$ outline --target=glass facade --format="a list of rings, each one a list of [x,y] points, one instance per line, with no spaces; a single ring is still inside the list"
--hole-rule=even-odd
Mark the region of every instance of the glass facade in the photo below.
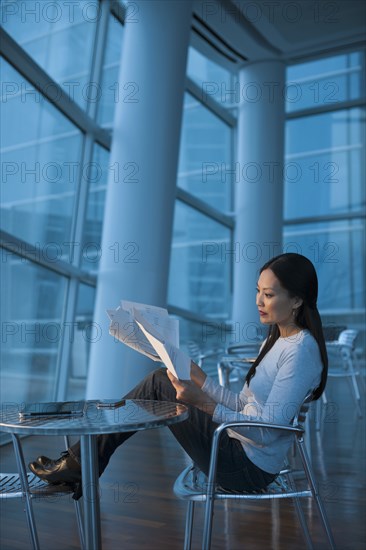
[[[118,80],[120,63],[121,50],[123,42],[123,27],[115,17],[111,16],[108,23],[108,30],[106,40],[105,52],[103,61],[100,85],[100,97],[97,118],[99,124],[104,127],[112,127],[114,114],[114,110],[116,103],[120,100],[121,94],[126,94],[126,90],[121,87]]]
[[[2,335],[0,384],[2,401],[22,401],[79,398],[84,397],[90,345],[98,336],[93,317],[97,268],[101,252],[100,246],[105,194],[109,169],[108,139],[101,132],[103,126],[111,126],[116,102],[112,98],[116,82],[122,44],[123,24],[113,13],[113,4],[104,1],[50,2],[5,0],[0,5],[3,28],[9,36],[4,56],[0,58],[2,79],[1,112],[1,145],[2,169],[1,202],[2,259],[1,264],[1,311]],[[57,85],[67,94],[62,98]],[[86,114],[80,117],[80,106]]]
[[[92,158],[88,175],[89,185],[87,198],[86,211],[82,241],[82,267],[88,271],[97,272],[98,267],[101,254],[101,238],[105,199],[108,177],[110,170],[109,163],[109,151],[95,143],[94,145]]]
[[[203,333],[210,322],[223,323],[231,316],[232,294],[231,244],[233,227],[221,215],[231,211],[233,202],[233,177],[230,170],[233,164],[233,146],[235,126],[222,113],[222,91],[230,88],[232,75],[213,61],[208,59],[191,46],[188,55],[187,75],[199,88],[193,87],[185,93],[177,183],[178,189],[178,199],[175,206],[173,238],[171,253],[168,300],[170,310],[174,313],[179,311],[181,331],[181,346],[186,347],[192,340],[202,349],[217,347],[216,337],[203,337]],[[203,365],[215,375],[215,360]],[[179,199],[179,190],[184,191],[184,202]]]
[[[315,107],[333,106],[340,102],[349,101],[362,97],[364,92],[364,76],[365,72],[364,57],[361,52],[353,52],[304,63],[293,65],[288,68],[286,90],[285,88],[286,109],[288,113]]]
[[[231,235],[229,229],[177,200],[175,208],[173,240],[172,245],[168,300],[169,304],[174,305],[192,312],[216,319],[226,317],[230,314],[231,308],[230,281],[230,261],[222,261],[222,250],[230,251]]]
[[[216,115],[211,112],[205,105],[187,93],[185,96],[178,175],[178,186],[201,199],[217,209],[227,211],[231,210],[232,188],[232,175],[224,169],[229,167],[232,159],[232,129]]]
[[[285,218],[289,219],[307,216],[322,216],[332,214],[343,214],[360,211],[365,202],[365,189],[364,182],[365,170],[364,109],[355,108],[299,118],[288,121],[287,126],[286,162],[285,167]]]
[[[98,0],[79,0],[75,2],[41,2],[37,0],[29,0],[17,3],[12,0],[2,0],[2,21],[4,28],[22,48],[54,81],[58,83],[71,99],[85,109],[89,101],[94,99],[98,87],[90,81],[93,50],[98,20],[100,20],[100,5]]]
[[[0,66],[3,79],[17,88],[19,92],[6,98],[0,105],[1,121],[1,153],[3,165],[2,177],[1,228],[41,249],[47,255],[47,248],[52,242],[53,255],[65,256],[66,243],[70,241],[71,236],[72,220],[79,178],[82,143],[82,132],[77,128],[37,91],[15,70],[2,58]]]
[[[55,395],[59,352],[64,336],[63,332],[67,327],[62,322],[66,296],[67,280],[3,248],[1,252],[1,307],[2,331],[0,389],[1,402],[14,402],[47,400]]]
[[[230,92],[232,85],[232,73],[207,57],[191,46],[188,53],[187,74],[202,90],[202,99],[211,98],[223,105],[227,108],[231,108],[231,96]]]
[[[365,163],[365,106],[364,56],[362,52],[355,52],[295,65],[288,68],[287,81],[287,111],[289,116],[286,127],[286,154],[284,174],[284,214],[285,218],[284,235],[284,250],[302,252],[315,263],[319,277],[319,307],[325,324],[346,326],[360,331],[359,344],[363,343],[365,336]],[[298,94],[296,101],[288,96],[290,92]],[[295,111],[302,111],[298,117]]]

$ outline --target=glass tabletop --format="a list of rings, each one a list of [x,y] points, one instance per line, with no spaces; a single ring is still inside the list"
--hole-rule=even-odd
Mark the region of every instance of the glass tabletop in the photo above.
[[[126,399],[123,405],[115,409],[101,409],[97,407],[98,400],[87,401],[83,416],[49,416],[21,418],[19,414],[23,407],[13,403],[3,403],[0,415],[0,431],[22,434],[43,435],[86,435],[111,433],[127,431],[135,431],[149,429],[180,422],[188,418],[188,409],[185,405],[164,401]]]

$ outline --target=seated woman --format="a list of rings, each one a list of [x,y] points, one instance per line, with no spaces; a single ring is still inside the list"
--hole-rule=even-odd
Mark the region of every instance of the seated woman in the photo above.
[[[242,391],[238,394],[220,386],[216,381],[206,375],[195,363],[191,362],[191,381],[180,381],[164,368],[153,371],[125,396],[126,399],[160,400],[184,403],[189,407],[189,419],[169,427],[179,443],[203,472],[208,473],[212,436],[219,423],[233,420],[260,421],[288,425],[300,407],[307,394],[312,393],[312,399],[319,399],[324,389],[327,377],[327,356],[320,318],[317,306],[318,280],[313,264],[303,256],[292,252],[274,257],[262,267],[257,284],[256,302],[261,323],[269,326],[268,336],[248,374]],[[292,439],[290,434],[256,429],[252,427],[229,431],[223,435],[219,450],[217,480],[222,487],[242,491],[260,490],[272,482],[282,467]],[[80,497],[81,468],[80,463],[80,446],[78,442],[56,460],[41,456],[28,465],[32,472],[42,479],[52,483],[78,484]],[[99,476],[103,473],[114,451],[135,432],[99,435],[98,444]]]

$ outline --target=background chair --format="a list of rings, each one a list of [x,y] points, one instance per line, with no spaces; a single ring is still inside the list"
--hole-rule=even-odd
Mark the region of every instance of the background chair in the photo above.
[[[290,498],[294,500],[296,512],[308,547],[313,548],[309,531],[300,502],[300,498],[313,498],[315,503],[331,549],[335,547],[334,541],[325,511],[306,450],[303,437],[304,431],[304,424],[309,405],[309,398],[307,398],[301,408],[298,416],[296,416],[291,426],[286,426],[257,422],[230,422],[221,424],[214,432],[211,453],[209,474],[207,479],[194,464],[184,470],[177,479],[174,486],[174,491],[177,497],[188,501],[186,519],[184,550],[190,550],[194,517],[194,507],[196,502],[205,502],[205,511],[202,550],[210,550],[213,514],[215,500],[235,499],[250,500],[277,499]],[[308,485],[304,488],[298,488],[296,484],[292,469],[288,465],[267,489],[256,493],[227,491],[216,484],[216,474],[219,443],[221,435],[229,428],[238,428],[240,427],[263,428],[278,431],[285,431],[293,434],[299,454],[301,465]]]
[[[225,355],[221,356],[217,364],[217,367],[219,383],[225,387],[230,388],[233,384],[238,383],[244,384],[245,378],[248,371],[255,358],[257,357],[262,342],[260,341],[251,343],[244,343],[229,345],[226,350]]]
[[[204,363],[212,359],[222,355],[225,351],[224,348],[203,349],[194,341],[191,340],[186,342],[185,346],[189,356],[196,364],[202,368],[204,367]]]
[[[46,498],[50,496],[64,496],[74,492],[74,490],[71,486],[63,485],[51,485],[41,480],[33,474],[27,473],[21,443],[17,434],[11,434],[18,471],[18,473],[0,473],[0,498],[24,498],[26,517],[30,535],[33,550],[39,550],[40,546],[33,509],[32,500],[37,499]],[[85,547],[82,517],[81,503],[78,501],[74,501],[81,546],[82,550],[87,550]],[[65,440],[66,449],[70,446],[66,435]]]
[[[352,391],[357,411],[359,418],[362,418],[361,395],[358,379],[360,375],[360,360],[358,356],[360,350],[356,350],[355,343],[358,335],[358,331],[352,329],[342,330],[336,341],[326,341],[329,362],[328,375],[329,378],[346,378],[351,381],[352,387]],[[316,429],[320,431],[322,412],[321,405],[327,406],[327,396],[325,391],[322,395],[322,401],[318,400],[316,414]]]

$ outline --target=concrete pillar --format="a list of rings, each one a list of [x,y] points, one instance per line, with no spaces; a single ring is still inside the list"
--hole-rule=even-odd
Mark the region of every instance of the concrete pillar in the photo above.
[[[135,1],[138,12],[127,18],[119,77],[120,99],[116,107],[110,165],[119,169],[119,181],[115,182],[115,173],[111,173],[107,192],[102,240],[102,254],[98,279],[94,320],[101,328],[101,340],[92,344],[86,398],[115,398],[128,391],[148,372],[158,365],[121,343],[117,342],[108,334],[109,321],[105,309],[116,307],[122,298],[165,307],[166,302],[180,134],[192,8],[192,1]]]
[[[240,341],[252,340],[261,327],[255,302],[255,289],[260,267],[271,257],[282,252],[283,190],[284,136],[284,102],[285,66],[283,62],[270,60],[249,64],[240,72],[240,85],[241,99],[238,116],[238,140],[237,159],[240,171],[235,194],[236,227],[234,235],[236,250],[241,252],[234,259],[233,322],[240,323]]]

